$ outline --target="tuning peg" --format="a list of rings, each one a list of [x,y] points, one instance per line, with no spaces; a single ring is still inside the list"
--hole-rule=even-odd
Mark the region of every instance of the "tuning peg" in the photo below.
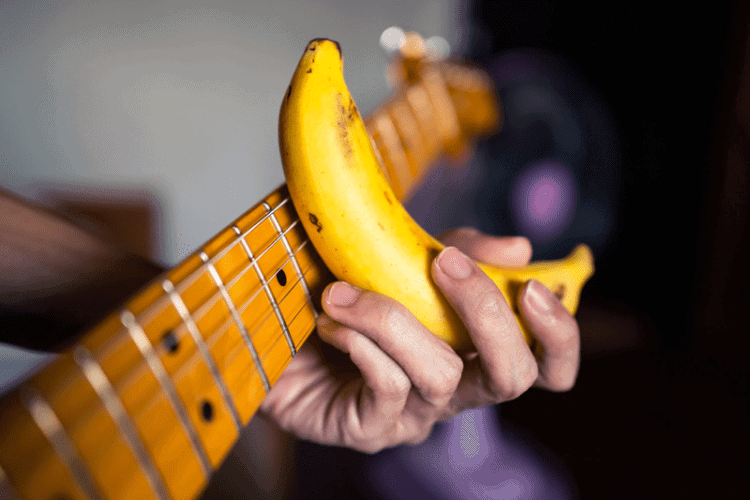
[[[380,44],[384,51],[390,56],[398,52],[401,57],[407,59],[420,59],[425,57],[432,60],[440,60],[445,58],[450,55],[451,50],[450,43],[444,38],[440,36],[434,36],[430,37],[425,40],[421,35],[415,32],[405,32],[401,27],[393,26],[386,29],[381,33],[380,40]]]
[[[440,60],[447,58],[451,52],[451,47],[449,42],[445,38],[438,36],[433,36],[428,38],[424,42],[426,55],[431,59]]]
[[[389,56],[400,50],[406,33],[399,27],[393,26],[386,29],[381,33],[380,40],[380,44],[383,49]]]

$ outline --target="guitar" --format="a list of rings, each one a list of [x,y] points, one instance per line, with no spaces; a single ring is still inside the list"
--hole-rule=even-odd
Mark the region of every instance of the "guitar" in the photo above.
[[[316,299],[332,278],[307,239],[286,190],[280,186],[182,262],[154,280],[49,365],[0,399],[0,497],[37,499],[168,498],[188,499],[197,497],[223,461],[264,398],[314,328],[318,307]],[[476,135],[496,130],[500,117],[489,79],[480,71],[455,62],[428,60],[420,55],[402,53],[396,63],[401,75],[396,93],[365,120],[385,172],[401,200],[407,197],[434,161],[444,153],[460,154]]]

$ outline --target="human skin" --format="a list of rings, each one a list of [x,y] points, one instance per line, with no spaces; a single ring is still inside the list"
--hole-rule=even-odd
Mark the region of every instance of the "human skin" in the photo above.
[[[332,283],[323,292],[323,310],[318,321],[317,335],[301,349],[262,404],[261,410],[287,430],[303,438],[325,444],[344,446],[371,453],[403,443],[419,443],[429,435],[435,422],[447,419],[466,409],[490,405],[514,399],[533,386],[553,391],[565,391],[573,386],[578,372],[580,353],[580,335],[576,321],[547,288],[535,281],[527,282],[520,291],[520,312],[534,334],[533,347],[527,346],[507,301],[495,285],[469,257],[500,266],[524,266],[531,258],[531,246],[526,238],[491,237],[467,227],[446,233],[442,239],[448,246],[432,263],[433,279],[462,318],[476,347],[473,351],[459,355],[450,346],[427,330],[403,305],[377,293],[359,290],[343,282]],[[337,351],[348,356],[333,355]]]
[[[428,330],[402,305],[378,293],[358,290],[343,282],[331,283],[324,291],[317,331],[295,356],[261,405],[261,413],[296,436],[321,443],[371,452],[404,443],[418,443],[427,437],[436,421],[448,419],[463,410],[513,400],[532,386],[564,392],[574,384],[580,359],[579,325],[548,289],[533,280],[521,287],[519,311],[535,335],[532,348],[528,346],[502,293],[471,259],[501,266],[524,266],[531,258],[531,246],[526,238],[489,236],[465,227],[445,234],[441,238],[448,247],[432,263],[432,277],[462,318],[477,349],[460,355]],[[62,218],[0,190],[0,341],[46,350],[59,349],[75,341],[78,335],[163,270],[160,266],[102,241]]]

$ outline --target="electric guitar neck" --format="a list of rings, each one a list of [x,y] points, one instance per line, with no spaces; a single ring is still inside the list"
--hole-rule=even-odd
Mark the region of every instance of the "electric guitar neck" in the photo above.
[[[32,499],[190,499],[198,496],[223,461],[264,398],[315,327],[320,291],[333,279],[307,239],[285,187],[280,186],[182,262],[153,281],[48,366],[0,399],[0,497]],[[403,57],[396,63],[403,73],[393,96],[365,120],[385,172],[401,200],[406,198],[440,155],[460,153],[474,137],[498,128],[499,112],[488,78],[482,72],[457,63]]]

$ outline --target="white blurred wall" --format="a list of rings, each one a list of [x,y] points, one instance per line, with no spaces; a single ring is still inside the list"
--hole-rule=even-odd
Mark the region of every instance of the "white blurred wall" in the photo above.
[[[297,62],[310,38],[327,37],[339,41],[344,51],[346,79],[364,114],[389,94],[383,74],[387,59],[378,44],[380,33],[392,24],[428,36],[443,35],[460,53],[464,38],[464,3],[458,0],[372,1],[341,0],[246,2],[222,0],[52,1],[0,0],[0,186],[30,198],[38,198],[40,186],[78,186],[95,192],[102,189],[147,190],[158,201],[158,259],[174,265],[283,181],[277,141],[278,108]],[[24,373],[38,356],[0,345],[0,391]]]
[[[345,55],[346,78],[361,109],[366,112],[389,94],[383,74],[386,58],[378,43],[380,33],[391,24],[419,31],[426,36],[440,35],[455,43],[461,37],[458,9],[451,0],[389,1],[340,0],[249,2],[218,0],[140,0],[136,1],[1,1],[0,9],[0,185],[34,199],[40,183],[57,183],[90,186],[141,187],[151,191],[159,201],[161,214],[158,256],[164,263],[176,263],[283,181],[277,142],[278,109],[292,73],[307,41],[320,36],[340,41]]]

